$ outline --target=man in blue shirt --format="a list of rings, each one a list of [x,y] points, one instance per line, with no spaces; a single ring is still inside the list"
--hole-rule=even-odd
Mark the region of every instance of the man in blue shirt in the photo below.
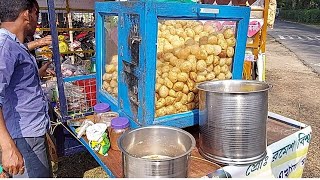
[[[2,150],[2,163],[5,170],[16,177],[29,177],[33,178],[40,177],[51,177],[51,167],[49,164],[47,143],[45,138],[45,134],[49,126],[49,120],[47,102],[44,93],[41,88],[39,74],[43,74],[46,69],[38,69],[35,59],[23,43],[26,37],[34,34],[37,22],[39,11],[39,7],[36,0],[0,0],[0,18],[1,22],[0,37],[0,132],[1,136],[0,141],[0,146]]]

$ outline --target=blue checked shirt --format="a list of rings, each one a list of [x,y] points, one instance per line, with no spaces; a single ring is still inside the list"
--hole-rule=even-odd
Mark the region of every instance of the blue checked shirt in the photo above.
[[[0,29],[0,105],[2,109],[6,126],[12,138],[35,137],[43,136],[46,132],[49,126],[48,106],[46,98],[40,84],[40,79],[38,73],[38,69],[35,58],[31,54],[22,42],[21,44],[15,35],[5,29]]]

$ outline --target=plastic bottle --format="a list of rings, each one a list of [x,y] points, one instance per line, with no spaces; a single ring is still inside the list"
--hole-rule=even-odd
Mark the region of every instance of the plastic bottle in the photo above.
[[[94,117],[95,123],[100,123],[101,121],[101,115],[105,113],[110,111],[110,105],[106,103],[99,103],[95,105],[94,108]]]
[[[111,144],[111,149],[116,150],[120,150],[117,142],[119,137],[124,133],[129,130],[129,120],[127,118],[123,117],[119,117],[111,120],[110,138]]]

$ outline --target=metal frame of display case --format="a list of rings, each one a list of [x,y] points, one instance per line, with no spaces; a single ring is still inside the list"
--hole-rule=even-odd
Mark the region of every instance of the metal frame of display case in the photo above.
[[[198,110],[155,118],[155,91],[156,71],[158,19],[176,19],[201,20],[233,20],[237,21],[236,42],[235,52],[232,71],[233,79],[241,79],[242,75],[247,33],[250,14],[250,8],[246,7],[226,6],[190,3],[168,2],[161,3],[150,1],[129,1],[125,2],[97,2],[95,6],[96,28],[96,37],[97,87],[97,100],[110,104],[113,110],[120,112],[120,114],[128,117],[133,125],[143,126],[155,124],[173,126],[182,128],[198,124]],[[104,71],[107,45],[105,43],[105,37],[104,16],[118,16],[118,34],[122,36],[118,36],[118,70],[118,97],[116,100],[102,89],[102,78]],[[135,38],[139,41],[139,52],[132,58],[128,40],[130,39],[135,42]],[[132,31],[133,22],[136,26],[136,37],[134,37],[130,37],[130,30]]]

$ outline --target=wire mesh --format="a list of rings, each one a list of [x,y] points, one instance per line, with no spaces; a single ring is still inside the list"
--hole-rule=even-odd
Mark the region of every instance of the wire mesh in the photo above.
[[[96,103],[96,80],[94,79],[88,79],[84,80],[78,80],[70,82],[65,82],[64,85],[67,104],[67,111],[68,115],[71,119],[93,114],[93,107]]]

